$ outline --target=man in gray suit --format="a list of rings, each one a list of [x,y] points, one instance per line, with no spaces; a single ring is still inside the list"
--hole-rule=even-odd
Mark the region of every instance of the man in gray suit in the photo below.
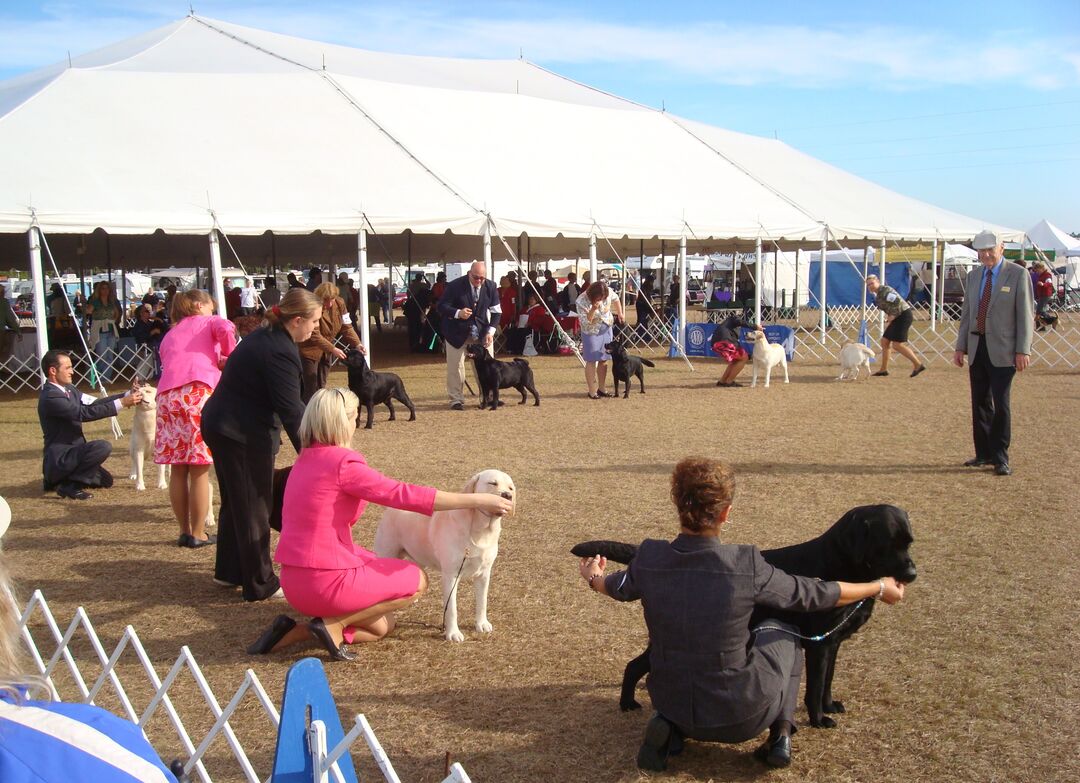
[[[969,364],[975,456],[963,464],[970,467],[993,465],[996,476],[1011,475],[1007,451],[1011,441],[1010,400],[1011,383],[1016,372],[1022,372],[1029,365],[1033,332],[1033,297],[1030,277],[1024,268],[1003,259],[1004,249],[1001,237],[993,231],[982,231],[973,239],[973,248],[977,251],[981,267],[969,272],[953,362],[963,368],[966,354]]]

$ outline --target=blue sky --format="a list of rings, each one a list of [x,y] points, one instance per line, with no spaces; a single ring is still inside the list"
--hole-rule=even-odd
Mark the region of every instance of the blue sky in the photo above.
[[[199,15],[299,36],[375,50],[462,57],[526,58],[558,73],[639,102],[730,129],[778,138],[808,153],[905,194],[996,223],[1026,230],[1044,217],[1067,231],[1080,232],[1080,1],[968,2],[725,2],[480,2],[373,2],[269,0],[191,0]],[[33,3],[5,0],[0,5],[0,80],[160,26],[187,14],[188,3],[145,0]]]

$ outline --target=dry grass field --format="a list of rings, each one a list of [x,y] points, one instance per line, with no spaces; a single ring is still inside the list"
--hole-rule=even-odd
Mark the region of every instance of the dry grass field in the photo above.
[[[1075,441],[1080,413],[1080,376],[1033,367],[1013,384],[1013,477],[959,467],[971,454],[967,373],[938,362],[916,380],[904,372],[856,383],[835,383],[836,367],[792,363],[790,386],[718,389],[719,364],[700,360],[692,374],[681,361],[662,360],[646,375],[647,395],[595,401],[586,399],[582,372],[572,356],[532,359],[543,405],[457,413],[446,408],[443,364],[438,359],[391,355],[398,337],[389,333],[375,342],[378,368],[399,371],[418,406],[418,420],[388,423],[384,412],[353,440],[372,465],[392,476],[456,490],[479,468],[497,467],[513,475],[521,495],[517,515],[505,521],[488,614],[496,629],[483,639],[464,620],[465,644],[442,641],[437,588],[406,613],[392,639],[360,649],[359,661],[326,666],[343,717],[365,712],[404,781],[439,781],[446,751],[477,781],[643,781],[633,763],[649,708],[647,692],[638,691],[646,711],[624,714],[616,706],[623,665],[647,644],[640,605],[619,604],[586,591],[568,548],[578,541],[601,537],[626,540],[674,536],[677,524],[668,495],[670,469],[683,455],[704,454],[729,460],[737,467],[737,500],[724,540],[770,547],[813,538],[854,505],[889,501],[909,510],[920,577],[899,607],[879,607],[869,625],[842,648],[834,692],[848,707],[835,730],[800,729],[790,769],[769,773],[748,755],[756,743],[728,746],[691,743],[659,778],[675,781],[748,780],[928,783],[932,781],[1074,781],[1080,779],[1076,711],[1080,703],[1080,541],[1075,483],[1080,467]],[[164,491],[135,492],[127,478],[127,443],[117,442],[109,464],[118,485],[83,504],[42,494],[36,399],[25,397],[0,404],[2,490],[15,516],[4,545],[23,596],[42,588],[62,626],[84,605],[110,651],[130,623],[164,672],[186,644],[223,702],[233,694],[250,666],[278,701],[285,671],[300,653],[251,658],[242,651],[285,604],[249,604],[211,582],[213,549],[180,550]],[[233,722],[262,775],[268,774],[274,739],[258,706],[250,700]],[[190,679],[177,684],[173,702],[196,733],[211,723]],[[220,738],[207,762],[216,782],[242,779]],[[166,759],[179,755],[179,745],[161,716],[149,732]],[[147,702],[130,656],[121,670],[137,705]],[[358,540],[370,546],[379,509],[371,507],[356,528]],[[380,779],[362,743],[356,755],[362,779]],[[472,590],[464,588],[460,603],[463,619],[472,617]],[[106,422],[87,426],[92,437],[109,437]],[[34,633],[46,654],[53,649],[38,626]],[[286,445],[278,464],[294,459]]]

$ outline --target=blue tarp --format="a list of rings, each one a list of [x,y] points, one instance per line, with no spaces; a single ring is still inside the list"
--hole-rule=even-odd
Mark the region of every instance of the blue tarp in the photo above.
[[[845,260],[841,261],[830,260],[826,285],[826,306],[856,306],[860,305],[866,292],[861,277],[861,267],[859,271]],[[911,271],[909,262],[886,262],[886,284],[894,289],[906,299],[910,290]],[[820,306],[818,296],[821,281],[820,261],[811,261],[809,271],[809,307],[816,308]],[[876,264],[869,267],[869,274],[879,274],[879,268]],[[865,296],[868,304],[872,302],[872,298]],[[855,258],[855,263],[860,266],[860,258]]]

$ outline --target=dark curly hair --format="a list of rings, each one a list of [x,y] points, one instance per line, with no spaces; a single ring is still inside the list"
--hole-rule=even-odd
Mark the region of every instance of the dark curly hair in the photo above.
[[[700,457],[686,457],[677,464],[671,477],[671,496],[677,510],[681,525],[688,530],[698,532],[715,527],[717,516],[734,501],[735,481],[733,469],[723,461]]]

